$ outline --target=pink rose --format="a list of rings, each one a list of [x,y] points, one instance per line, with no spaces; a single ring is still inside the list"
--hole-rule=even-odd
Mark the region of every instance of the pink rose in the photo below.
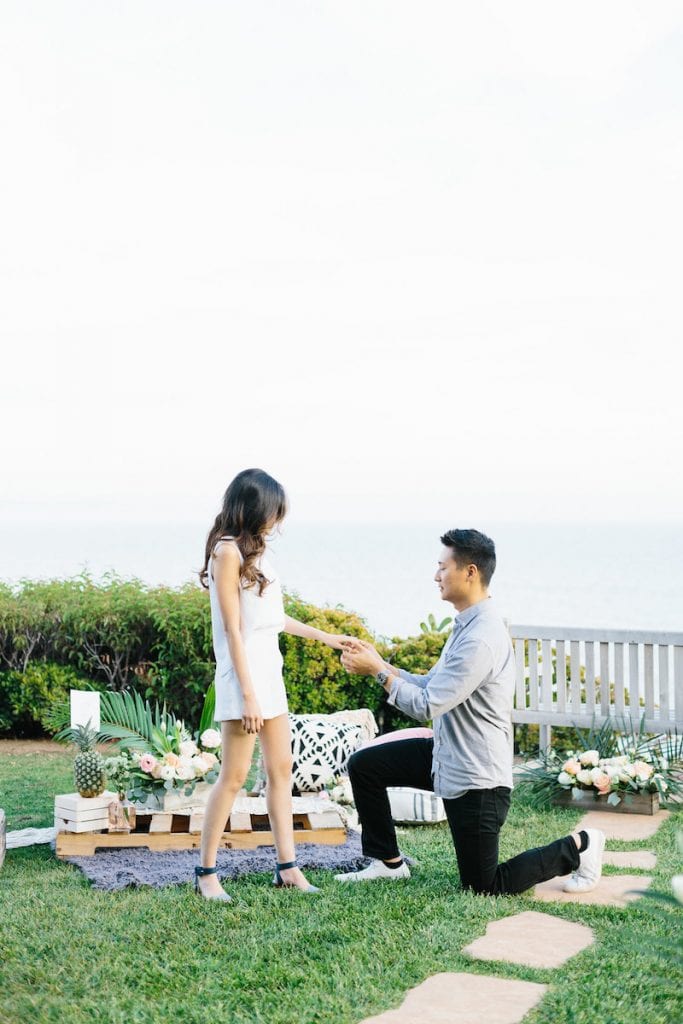
[[[151,773],[153,769],[157,764],[157,761],[155,757],[149,753],[146,753],[141,756],[139,767],[140,766],[141,770],[147,773]]]
[[[581,770],[581,764],[576,758],[571,758],[566,761],[562,767],[562,771],[566,772],[570,774],[575,775]]]
[[[633,764],[633,767],[638,778],[642,781],[647,781],[653,773],[653,767],[642,761],[638,761]]]
[[[179,756],[174,753],[168,753],[163,757],[164,764],[174,767],[178,765],[180,760]]]
[[[597,772],[593,779],[593,784],[598,791],[599,794],[604,795],[610,792],[612,781],[609,775],[605,773],[600,773],[598,776]]]
[[[204,761],[208,764],[209,768],[211,768],[218,763],[218,759],[216,755],[210,752],[204,751],[201,756]]]

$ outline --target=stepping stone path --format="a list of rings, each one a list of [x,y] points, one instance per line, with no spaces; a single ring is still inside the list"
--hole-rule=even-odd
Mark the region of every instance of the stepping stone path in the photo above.
[[[576,827],[576,831],[588,828],[596,828],[603,831],[607,840],[639,841],[651,838],[666,819],[670,817],[671,811],[660,810],[655,815],[643,815],[621,814],[613,812],[589,811],[581,820]]]
[[[593,891],[585,893],[566,893],[561,889],[568,876],[557,877],[536,886],[534,892],[535,898],[545,902],[573,903],[589,905],[604,905],[624,908],[628,903],[638,899],[649,886],[652,880],[651,876],[623,874],[606,876],[604,873],[598,885]]]
[[[408,992],[401,1007],[364,1020],[362,1024],[437,1024],[520,1024],[529,1011],[540,1002],[548,986],[535,983],[462,973],[438,973]],[[523,912],[488,924],[485,935],[473,941],[462,951],[474,958],[546,969],[559,967],[594,942],[593,931],[588,927],[540,912]],[[623,907],[643,894],[653,880],[649,875],[603,874],[598,885],[592,892],[580,894],[562,892],[563,878],[556,878],[535,887],[534,897],[543,902],[578,903]],[[640,841],[652,837],[671,812],[661,811],[654,815],[635,815],[590,811],[582,819],[575,829],[598,828],[604,832],[607,840]],[[604,852],[604,864],[622,868],[653,869],[658,859],[649,851]]]
[[[529,911],[489,923],[485,935],[464,948],[463,952],[478,959],[500,961],[524,965],[536,968],[556,968],[595,942],[591,928],[539,912]]]
[[[603,857],[603,864],[613,866],[627,868],[636,868],[648,870],[654,869],[657,862],[657,858],[652,852],[639,850],[640,851],[629,851],[617,852],[605,851]]]
[[[462,973],[441,973],[431,977],[408,993],[402,1005],[398,1008],[367,1019],[363,1024],[426,1024],[519,1024],[529,1011],[538,1004],[547,990],[547,986],[535,983]]]

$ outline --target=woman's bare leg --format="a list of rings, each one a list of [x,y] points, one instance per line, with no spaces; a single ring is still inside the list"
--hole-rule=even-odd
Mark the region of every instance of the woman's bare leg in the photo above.
[[[292,801],[292,762],[290,729],[287,713],[266,721],[260,733],[260,740],[267,780],[266,796],[267,808],[276,847],[278,862],[285,863],[295,860],[295,848],[293,832]],[[281,871],[282,880],[303,889],[307,888],[308,884],[302,872],[297,868]]]
[[[233,806],[236,795],[243,786],[248,774],[252,759],[256,736],[245,732],[241,720],[222,721],[222,754],[220,774],[213,786],[207,802],[201,836],[200,864],[204,867],[215,867],[218,844]],[[202,893],[206,896],[218,895],[223,890],[217,875],[213,874],[199,877],[199,885]]]

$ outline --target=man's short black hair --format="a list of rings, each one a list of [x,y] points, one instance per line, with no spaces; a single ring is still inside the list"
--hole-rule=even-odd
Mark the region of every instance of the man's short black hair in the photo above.
[[[496,567],[496,556],[494,543],[488,536],[474,529],[454,529],[448,531],[440,538],[442,544],[451,548],[453,552],[453,559],[460,568],[464,564],[473,564],[477,566],[483,585],[488,587]]]

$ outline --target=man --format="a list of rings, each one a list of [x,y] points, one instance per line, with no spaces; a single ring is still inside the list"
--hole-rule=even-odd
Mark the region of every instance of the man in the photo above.
[[[498,835],[508,813],[512,786],[511,723],[515,673],[513,647],[506,627],[487,590],[496,565],[494,541],[474,529],[455,529],[444,534],[435,578],[443,600],[451,603],[459,614],[437,664],[425,675],[413,675],[384,662],[371,645],[357,641],[344,641],[342,663],[349,672],[374,675],[388,694],[388,702],[419,722],[433,721],[434,739],[404,739],[363,748],[350,757],[348,769],[362,829],[363,852],[374,860],[367,869],[335,876],[341,882],[410,878],[410,872],[398,849],[386,788],[397,785],[433,791],[442,797],[455,848],[462,886],[478,893],[517,894],[545,880],[572,873],[564,886],[565,891],[587,892],[596,886],[601,874],[604,833],[589,828],[498,864]]]

